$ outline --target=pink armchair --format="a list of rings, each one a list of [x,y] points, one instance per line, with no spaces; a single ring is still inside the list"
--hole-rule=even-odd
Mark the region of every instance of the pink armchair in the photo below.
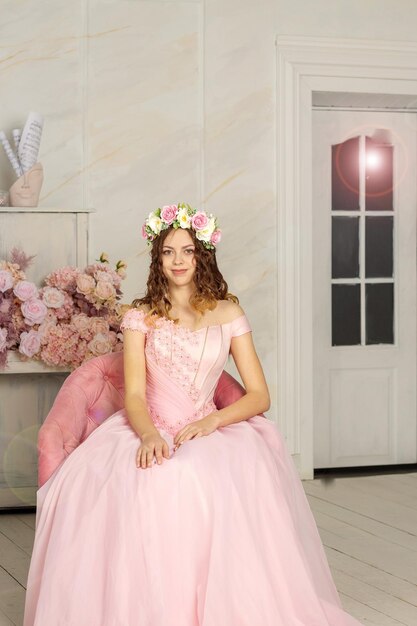
[[[91,359],[74,370],[65,380],[52,406],[39,431],[37,444],[38,456],[38,487],[40,488],[70,453],[81,443],[108,417],[124,406],[123,352],[116,352]],[[214,402],[219,409],[232,403],[245,394],[245,389],[235,378],[223,370],[214,394]]]

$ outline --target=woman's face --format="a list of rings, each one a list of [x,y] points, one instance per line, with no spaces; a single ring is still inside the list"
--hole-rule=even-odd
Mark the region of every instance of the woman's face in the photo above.
[[[195,245],[192,238],[186,229],[178,228],[170,232],[165,239],[162,249],[162,268],[170,286],[182,286],[189,283],[192,283],[196,268]]]

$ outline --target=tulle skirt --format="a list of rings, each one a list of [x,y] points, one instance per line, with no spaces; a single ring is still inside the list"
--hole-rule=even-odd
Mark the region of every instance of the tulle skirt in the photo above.
[[[212,434],[187,441],[174,453],[172,435],[160,430],[170,447],[170,458],[145,469],[137,468],[135,460],[141,440],[131,427],[124,409],[108,418],[66,458],[37,493],[36,532],[27,585],[24,626],[361,626],[358,621],[343,611],[329,568],[322,543],[299,476],[279,429],[271,420],[258,416],[217,429]]]

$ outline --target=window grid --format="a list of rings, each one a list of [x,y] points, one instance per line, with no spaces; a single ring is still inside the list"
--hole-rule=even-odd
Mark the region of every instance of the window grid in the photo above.
[[[393,202],[394,210],[366,210],[366,135],[359,135],[359,210],[334,210],[331,207],[330,219],[337,216],[346,216],[359,217],[359,278],[331,278],[331,285],[336,284],[360,284],[360,315],[361,339],[360,344],[349,346],[338,345],[332,346],[333,348],[342,347],[344,348],[362,346],[371,347],[373,344],[366,344],[366,284],[394,283],[396,274],[396,246],[395,242],[396,234],[396,218],[394,218],[394,212],[396,204],[396,198],[394,193]],[[376,217],[381,216],[385,217],[389,216],[393,216],[393,277],[383,277],[365,278],[365,225],[367,216],[372,216]],[[385,347],[395,345],[395,313],[396,309],[395,302],[395,290],[394,293],[394,344],[377,344]],[[393,170],[394,180],[396,180],[395,163],[395,158],[393,161]]]

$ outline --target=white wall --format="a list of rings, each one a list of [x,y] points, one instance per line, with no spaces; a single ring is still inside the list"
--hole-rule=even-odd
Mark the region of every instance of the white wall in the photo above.
[[[128,277],[124,283],[124,302],[143,293],[150,253],[140,235],[140,226],[149,212],[162,204],[184,201],[216,213],[224,240],[218,245],[218,263],[231,291],[238,295],[254,330],[254,339],[276,404],[276,193],[275,158],[275,40],[276,34],[416,40],[417,3],[412,0],[371,1],[293,0],[71,0],[2,0],[0,43],[0,127],[11,136],[12,127],[21,126],[30,110],[42,112],[46,120],[40,156],[46,174],[39,205],[93,207],[96,212],[91,216],[90,261],[97,259],[101,251],[109,252],[112,262],[124,257],[128,264]],[[4,155],[0,153],[0,188],[9,188],[15,177]]]
[[[277,8],[277,34],[325,37],[358,38],[388,40],[411,41],[415,42],[417,38],[417,2],[413,0],[276,0]]]

